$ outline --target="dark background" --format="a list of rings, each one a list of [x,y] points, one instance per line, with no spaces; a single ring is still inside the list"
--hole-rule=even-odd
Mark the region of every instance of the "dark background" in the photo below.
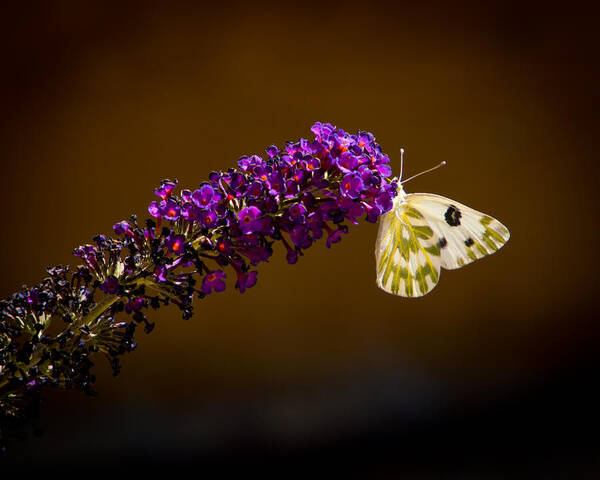
[[[444,272],[439,287],[423,299],[410,300],[389,296],[375,287],[373,250],[377,226],[364,223],[330,250],[318,243],[294,266],[287,265],[280,249],[259,271],[259,284],[243,295],[232,289],[197,303],[195,317],[185,322],[174,308],[153,315],[158,325],[151,335],[140,334],[138,351],[123,359],[123,373],[114,379],[103,359],[98,359],[97,399],[74,392],[49,392],[38,422],[44,435],[16,442],[6,460],[18,466],[145,466],[190,467],[200,474],[212,468],[272,469],[284,478],[299,472],[391,478],[402,473],[417,478],[591,477],[600,472],[597,407],[600,396],[594,391],[600,365],[596,270],[599,228],[597,222],[598,71],[597,16],[573,2],[556,8],[547,3],[491,3],[456,6],[405,7],[376,2],[324,4],[205,4],[50,2],[2,9],[2,112],[0,116],[0,152],[4,227],[0,242],[0,297],[43,278],[45,265],[75,263],[70,251],[133,213],[143,216],[161,178],[178,178],[182,186],[194,188],[213,170],[232,167],[241,154],[263,153],[268,145],[309,136],[314,121],[329,121],[349,131],[370,130],[399,168],[399,147],[406,147],[405,172],[408,176],[445,159],[450,166],[407,184],[407,190],[442,194],[497,217],[511,229],[512,238],[502,252],[459,271]]]

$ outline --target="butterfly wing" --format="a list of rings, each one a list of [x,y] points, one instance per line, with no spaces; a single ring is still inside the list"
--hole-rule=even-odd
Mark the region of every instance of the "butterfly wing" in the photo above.
[[[420,193],[406,195],[405,200],[406,204],[421,213],[427,220],[428,224],[434,232],[441,256],[441,266],[446,269],[456,269],[461,267],[496,251],[506,243],[510,236],[508,229],[497,220],[491,217],[445,197],[433,194]]]
[[[406,297],[418,297],[424,295],[433,289],[439,280],[441,265],[440,249],[437,243],[438,239],[425,217],[418,209],[403,202],[381,217],[375,251],[377,271],[377,284],[380,288],[389,293]]]

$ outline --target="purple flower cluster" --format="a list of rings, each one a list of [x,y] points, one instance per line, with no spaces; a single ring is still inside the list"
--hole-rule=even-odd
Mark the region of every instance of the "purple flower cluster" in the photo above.
[[[353,135],[326,123],[316,123],[311,129],[315,136],[312,141],[305,139],[287,143],[284,149],[273,146],[269,147],[264,158],[256,155],[243,157],[238,160],[238,168],[210,173],[209,180],[194,190],[182,190],[178,197],[174,193],[177,181],[164,180],[155,193],[160,199],[150,204],[149,211],[159,224],[170,222],[172,232],[164,244],[172,254],[182,253],[199,242],[205,254],[209,251],[215,255],[214,261],[220,266],[232,265],[237,275],[236,287],[243,291],[256,283],[256,272],[247,273],[250,266],[269,259],[274,241],[281,240],[287,251],[287,261],[294,264],[303,251],[325,235],[327,247],[341,240],[341,234],[349,231],[344,220],[356,224],[363,215],[368,222],[375,222],[380,215],[391,209],[397,186],[387,178],[391,175],[388,157],[381,150],[371,133],[363,132]],[[205,294],[224,289],[224,272],[203,266],[205,275],[201,291]],[[196,237],[188,238],[174,232],[183,231],[195,231]],[[126,230],[121,223],[115,226],[115,232],[123,234]],[[209,280],[218,274],[218,287]]]
[[[316,123],[312,128],[314,139],[287,143],[283,149],[271,145],[263,158],[256,155],[240,157],[237,168],[210,174],[208,180],[193,190],[182,190],[176,195],[177,181],[164,180],[154,193],[159,198],[148,206],[151,217],[141,226],[135,216],[114,225],[115,238],[97,234],[92,243],[75,248],[74,253],[84,263],[75,269],[56,267],[48,270],[49,277],[36,287],[27,288],[0,303],[0,410],[7,412],[17,408],[18,396],[47,384],[63,388],[78,387],[89,393],[94,380],[89,356],[99,351],[108,358],[116,375],[120,368],[119,357],[135,348],[134,332],[138,324],[143,323],[148,334],[155,326],[147,320],[145,312],[170,303],[178,305],[186,319],[192,316],[192,298],[226,290],[226,280],[231,279],[241,294],[257,283],[257,271],[252,267],[269,260],[278,241],[285,247],[287,261],[292,264],[317,240],[325,237],[328,248],[348,232],[347,223],[357,223],[362,218],[370,222],[391,209],[398,184],[390,178],[389,160],[370,133],[363,132],[353,135],[326,123]],[[130,323],[114,320],[122,311],[131,316]],[[54,333],[56,322],[62,322],[62,332]],[[225,274],[225,267],[231,267],[234,274]]]

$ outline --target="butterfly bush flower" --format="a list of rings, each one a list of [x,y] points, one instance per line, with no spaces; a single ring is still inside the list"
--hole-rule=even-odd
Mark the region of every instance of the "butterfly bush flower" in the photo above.
[[[277,244],[284,248],[287,263],[295,264],[304,251],[324,237],[327,248],[338,242],[348,231],[348,223],[357,224],[362,218],[371,223],[392,207],[398,184],[390,176],[389,160],[369,132],[350,134],[330,124],[317,122],[312,127],[313,138],[289,142],[282,148],[271,145],[264,156],[254,155],[240,157],[235,168],[209,173],[208,180],[192,188],[177,191],[178,181],[165,180],[153,191],[157,198],[148,205],[149,218],[140,226],[135,215],[114,225],[115,238],[98,235],[88,244],[73,250],[83,264],[75,268],[59,266],[48,270],[48,278],[34,288],[26,288],[0,303],[0,410],[7,415],[20,411],[24,397],[46,385],[64,388],[79,388],[91,394],[93,381],[90,356],[99,352],[110,361],[116,375],[120,370],[120,355],[135,349],[134,333],[139,324],[149,333],[155,326],[147,320],[147,313],[168,304],[177,305],[186,320],[192,315],[194,299],[225,290],[230,280],[242,294],[257,284],[258,276],[257,265],[270,259]]]
[[[166,244],[170,252],[177,253],[183,252],[186,239],[184,235],[172,235],[167,239]]]
[[[208,273],[204,278],[202,285],[202,292],[207,295],[213,291],[218,292],[224,291],[226,287],[225,283],[222,279],[226,278],[226,274],[221,270],[216,270],[218,271]]]

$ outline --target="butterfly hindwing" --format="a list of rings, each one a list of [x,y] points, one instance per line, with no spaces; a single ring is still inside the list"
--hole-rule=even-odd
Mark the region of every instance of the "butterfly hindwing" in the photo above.
[[[405,204],[401,204],[382,216],[380,220],[379,232],[376,244],[377,282],[378,286],[388,293],[408,297],[418,297],[424,295],[433,289],[439,280],[441,265],[440,248],[434,231],[418,208]]]
[[[508,229],[497,220],[491,217],[445,197],[437,195],[424,193],[407,194],[402,204],[419,211],[424,216],[435,235],[437,243],[440,248],[441,266],[446,269],[456,269],[494,252],[503,246],[510,237]]]

